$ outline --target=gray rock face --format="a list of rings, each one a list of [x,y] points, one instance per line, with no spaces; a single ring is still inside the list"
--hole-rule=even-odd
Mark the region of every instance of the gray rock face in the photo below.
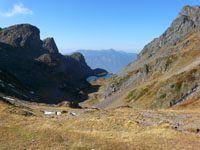
[[[14,47],[20,48],[24,48],[28,50],[33,50],[40,49],[42,42],[40,39],[40,30],[37,28],[31,25],[27,24],[19,24],[21,25],[16,25],[0,30],[0,42],[9,44],[10,45]]]
[[[83,64],[86,64],[85,59],[81,53],[77,52],[76,52],[71,55],[70,56],[77,61]]]
[[[46,53],[42,55],[35,59],[38,61],[46,64],[50,66],[56,66],[58,64],[58,60],[55,58],[53,58],[55,57],[47,53]]]
[[[53,38],[45,38],[47,39],[43,40],[43,48],[44,48],[50,52],[51,53],[58,53],[58,49],[55,42]]]
[[[194,7],[187,5],[189,6],[185,6],[179,14],[178,17],[185,16],[190,16],[194,18],[199,17],[197,16],[200,12],[200,6],[194,6]]]

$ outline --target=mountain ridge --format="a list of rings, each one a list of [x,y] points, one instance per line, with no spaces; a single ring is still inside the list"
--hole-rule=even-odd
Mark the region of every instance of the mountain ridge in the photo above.
[[[135,53],[126,52],[122,51],[117,51],[113,49],[110,49],[106,50],[76,50],[79,52],[83,54],[85,58],[87,63],[92,69],[99,68],[103,68],[109,72],[112,73],[116,74],[117,73],[126,65],[134,60],[135,60],[137,54]]]
[[[72,101],[78,101],[82,100],[88,96],[83,90],[81,94],[76,88],[83,89],[91,85],[87,83],[86,78],[93,75],[98,75],[86,63],[84,58],[82,54],[78,53],[73,54],[68,56],[64,56],[60,54],[53,38],[48,38],[42,41],[40,38],[40,30],[36,27],[29,24],[19,24],[6,28],[0,29],[0,68],[1,72],[0,77],[3,86],[0,87],[1,92],[6,93],[13,96],[26,99],[37,99],[37,102],[56,103],[67,100]],[[16,82],[12,83],[8,83],[10,79],[15,79]],[[34,94],[30,94],[29,91],[34,91]],[[13,84],[14,88],[9,86],[9,84]],[[99,70],[101,71],[105,73],[105,70]],[[16,87],[20,87],[19,89]]]
[[[199,83],[199,69],[198,64],[192,65],[188,69],[187,67],[195,61],[199,59],[199,45],[200,41],[199,37],[200,31],[200,6],[191,7],[193,6],[185,6],[181,11],[176,19],[172,23],[170,27],[158,38],[156,38],[146,45],[142,51],[138,55],[136,61],[129,64],[122,69],[116,78],[115,78],[105,87],[103,91],[100,95],[102,103],[106,103],[107,100],[115,96],[115,94],[120,93],[124,96],[118,99],[116,98],[113,99],[115,101],[121,101],[122,104],[127,102],[138,107],[149,108],[165,108],[170,107],[177,104],[177,103],[181,98],[183,102],[184,101],[191,96],[186,93],[190,93]],[[185,66],[188,70],[181,71]],[[179,72],[179,74],[175,73]]]

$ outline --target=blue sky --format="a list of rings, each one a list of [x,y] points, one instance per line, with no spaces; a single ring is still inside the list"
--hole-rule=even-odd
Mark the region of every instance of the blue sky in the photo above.
[[[132,52],[139,52],[145,45],[156,37],[160,36],[177,16],[184,5],[198,5],[200,0],[0,0],[0,27],[7,27],[15,24],[28,23],[37,26],[41,32],[41,38],[43,39],[47,37],[54,37],[54,38],[61,53],[67,53],[79,49],[108,49],[112,48]]]

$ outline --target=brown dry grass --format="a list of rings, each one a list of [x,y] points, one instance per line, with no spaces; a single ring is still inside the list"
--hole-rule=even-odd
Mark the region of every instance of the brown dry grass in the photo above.
[[[56,118],[47,118],[43,116],[32,116],[26,117],[20,113],[9,113],[16,109],[16,112],[20,112],[22,110],[0,102],[0,150],[10,150],[12,149],[19,150],[89,150],[93,149],[100,150],[120,150],[127,149],[134,150],[167,149],[198,149],[200,146],[200,135],[193,133],[184,133],[176,131],[172,128],[170,124],[165,124],[153,126],[146,126],[141,124],[136,120],[131,118],[131,116],[135,116],[142,112],[141,110],[133,110],[126,108],[110,110],[109,112],[104,112],[98,111],[86,117],[76,117],[68,118],[64,115]],[[161,110],[157,113],[174,113],[178,110]]]
[[[175,46],[180,46],[184,44],[187,40],[191,41],[189,45],[180,50],[179,51],[175,50],[169,55],[162,58],[169,57],[174,57],[176,58],[173,63],[173,64],[168,71],[153,78],[150,78],[146,81],[141,83],[141,84],[134,86],[130,92],[126,97],[126,102],[133,106],[139,107],[142,108],[151,108],[156,109],[162,107],[166,108],[169,101],[166,101],[169,100],[174,96],[178,94],[180,94],[180,89],[183,81],[188,82],[193,82],[194,78],[193,74],[187,74],[187,71],[193,69],[193,68],[197,68],[199,69],[198,65],[189,67],[183,75],[182,75],[178,72],[182,70],[187,66],[190,66],[193,62],[198,61],[200,57],[200,53],[199,49],[200,45],[199,38],[200,33],[192,34],[192,33],[188,35],[188,37],[184,41]],[[169,94],[169,90],[167,87],[160,95],[156,95],[159,89],[163,86],[173,84],[174,81],[177,81],[177,82],[175,89],[177,90],[172,93],[170,93],[170,98],[168,95],[167,99],[167,100],[159,98],[163,95],[167,95],[168,92]],[[148,88],[149,91],[145,94],[140,94],[143,88]],[[190,101],[188,101],[187,100],[188,104],[198,105],[199,107],[198,102]],[[178,82],[178,79],[179,76],[183,78],[182,81]],[[155,63],[153,60],[150,65]],[[157,82],[157,84],[156,85],[153,83]],[[139,95],[139,98],[137,98],[137,95]],[[156,104],[155,106],[153,105]]]

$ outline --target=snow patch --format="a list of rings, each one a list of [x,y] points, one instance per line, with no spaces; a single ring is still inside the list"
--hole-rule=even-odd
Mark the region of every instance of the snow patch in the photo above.
[[[17,101],[15,99],[8,97],[2,97],[3,99],[11,101]]]
[[[76,113],[75,112],[71,112],[72,117],[73,116],[76,116]]]

